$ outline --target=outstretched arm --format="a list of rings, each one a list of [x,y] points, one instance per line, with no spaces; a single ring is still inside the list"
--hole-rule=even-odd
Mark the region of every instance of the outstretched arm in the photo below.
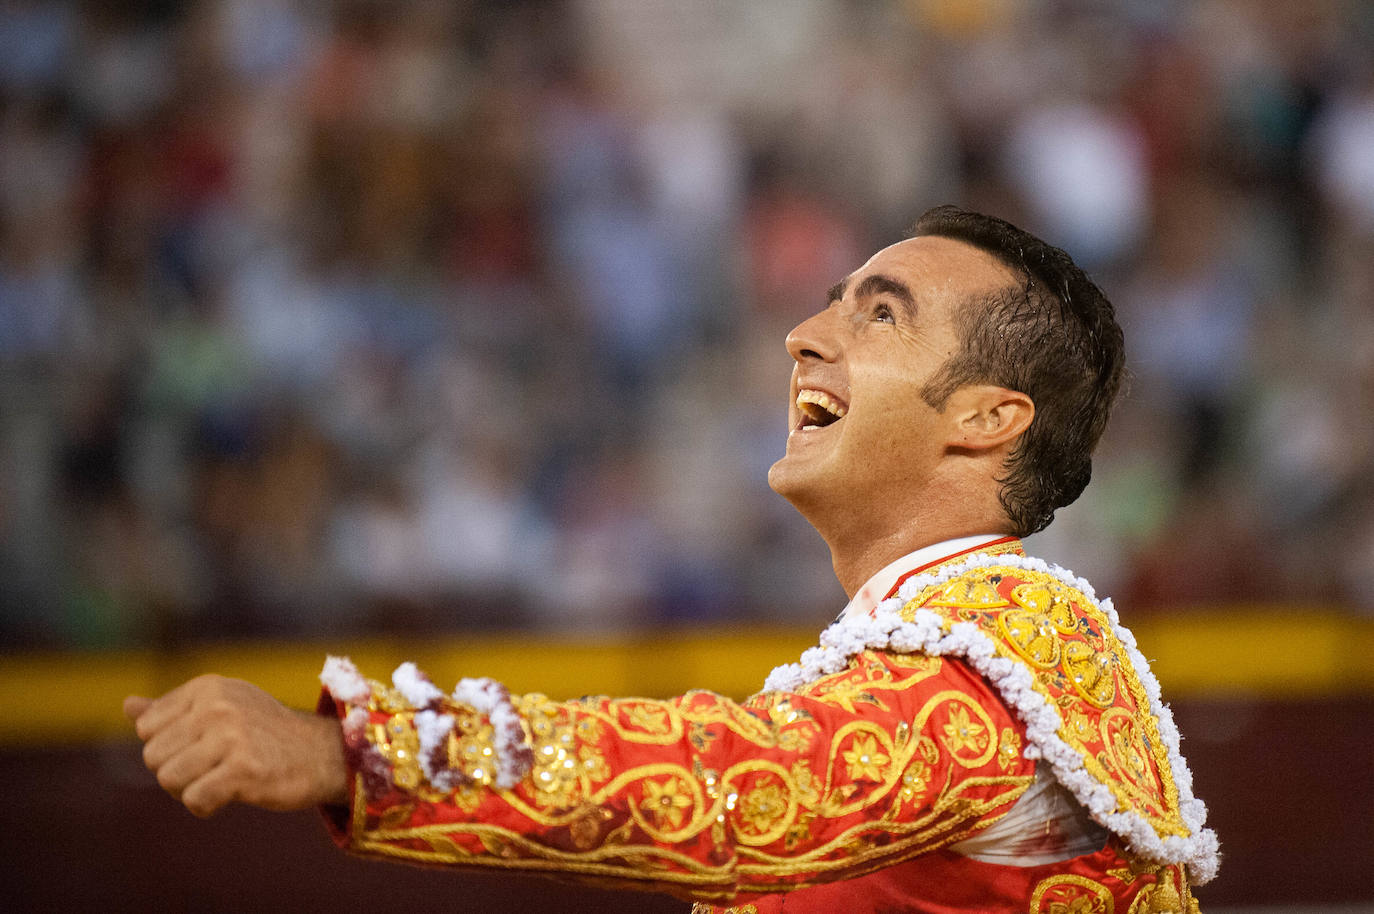
[[[338,720],[288,709],[264,691],[247,682],[216,676],[202,676],[187,682],[155,700],[139,696],[126,697],[123,707],[144,744],[143,759],[163,787],[197,816],[207,817],[233,801],[275,810],[294,810],[330,803],[347,803],[348,776]]]
[[[967,837],[1006,810],[1030,783],[1034,767],[1021,753],[1021,730],[982,680],[957,661],[865,651],[845,669],[788,693],[762,693],[741,704],[702,691],[667,700],[590,698],[556,703],[538,695],[513,696],[489,680],[466,680],[447,696],[406,663],[392,687],[365,680],[347,662],[331,661],[323,677],[341,721],[289,710],[248,682],[201,676],[153,702],[134,697],[125,701],[160,783],[197,815],[208,815],[232,801],[281,810],[347,802],[351,811],[335,822],[337,840],[356,853],[434,863],[545,872],[713,899],[785,890],[860,874]]]
[[[668,700],[594,698],[555,703],[539,695],[511,696],[491,681],[466,680],[448,697],[407,664],[397,671],[394,687],[365,680],[344,661],[323,676],[338,704],[353,783],[351,814],[335,834],[353,852],[425,863],[536,871],[714,900],[777,892],[858,875],[944,846],[980,830],[1011,806],[1032,780],[1033,764],[1021,754],[1022,730],[983,680],[958,661],[865,650],[844,669],[789,692],[767,692],[740,703],[703,691]]]

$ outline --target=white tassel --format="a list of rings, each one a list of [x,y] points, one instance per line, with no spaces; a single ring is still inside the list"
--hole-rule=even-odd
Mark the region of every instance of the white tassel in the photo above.
[[[512,788],[531,770],[533,758],[532,751],[526,739],[521,721],[506,689],[490,678],[464,678],[458,683],[453,694],[453,700],[471,707],[487,716],[492,725],[497,761],[494,783],[500,788]]]
[[[349,705],[364,705],[371,697],[371,688],[351,660],[345,657],[328,656],[319,677],[322,684],[332,697]]]
[[[417,708],[426,708],[444,699],[444,693],[431,682],[417,667],[413,662],[405,662],[393,672],[393,684],[411,705]]]
[[[446,741],[456,722],[451,715],[438,713],[432,710],[423,710],[416,713],[414,720],[419,743],[418,761],[423,772],[432,786],[439,790],[447,792],[457,787],[462,779],[460,772],[446,764],[436,764],[436,759],[444,759],[446,755]]]
[[[1191,882],[1201,885],[1215,877],[1219,864],[1216,833],[1205,828],[1206,806],[1192,795],[1192,775],[1179,749],[1180,736],[1169,709],[1162,703],[1160,688],[1130,631],[1122,625],[1110,599],[1098,603],[1090,583],[1040,559],[1021,556],[980,554],[904,581],[896,596],[880,602],[870,617],[844,617],[822,633],[819,646],[806,650],[798,662],[776,667],[765,681],[765,691],[792,691],[841,669],[863,649],[889,649],[897,652],[960,657],[989,682],[1025,726],[1028,744],[1022,753],[1026,758],[1047,760],[1056,777],[1100,823],[1121,837],[1132,851],[1155,862],[1185,865]],[[1146,693],[1150,712],[1156,719],[1179,798],[1180,815],[1191,834],[1161,838],[1139,813],[1118,810],[1114,793],[1087,771],[1080,755],[1057,734],[1064,724],[1057,710],[1034,687],[1033,675],[1022,665],[997,655],[996,644],[973,623],[956,623],[945,633],[940,615],[918,608],[910,622],[900,619],[901,608],[927,588],[944,584],[979,567],[1008,566],[1047,574],[1080,593],[1106,617],[1110,631],[1122,645]]]

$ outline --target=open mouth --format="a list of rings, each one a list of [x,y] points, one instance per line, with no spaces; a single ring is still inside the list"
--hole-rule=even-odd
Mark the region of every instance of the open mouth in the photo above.
[[[801,419],[798,428],[802,430],[827,427],[842,419],[847,413],[847,406],[833,399],[827,394],[818,390],[804,389],[798,393],[796,404],[801,414]]]

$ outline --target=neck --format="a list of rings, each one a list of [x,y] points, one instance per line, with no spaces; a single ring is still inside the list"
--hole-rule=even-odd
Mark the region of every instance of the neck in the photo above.
[[[939,518],[917,519],[911,523],[894,526],[881,531],[870,524],[858,529],[820,529],[830,549],[833,569],[847,596],[851,598],[875,573],[905,555],[930,545],[969,536],[1011,533],[1006,517],[1000,513],[993,516],[966,515],[962,517],[943,516]]]
[[[861,489],[819,486],[793,491],[779,490],[819,533],[831,551],[832,567],[844,591],[851,598],[878,571],[912,551],[952,539],[985,534],[1010,534],[1015,532],[999,497],[1001,485],[996,476],[1003,464],[989,457],[987,461],[948,461],[924,480],[907,485],[889,484]]]

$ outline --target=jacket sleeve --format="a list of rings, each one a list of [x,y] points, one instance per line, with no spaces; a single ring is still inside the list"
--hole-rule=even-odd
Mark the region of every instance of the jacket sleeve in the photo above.
[[[1034,768],[1022,753],[1024,731],[984,681],[957,660],[865,650],[841,670],[790,692],[763,692],[741,703],[699,690],[670,700],[590,698],[558,703],[538,694],[512,696],[490,680],[465,680],[447,696],[407,663],[397,670],[393,688],[362,679],[347,661],[330,660],[323,705],[342,716],[352,785],[352,808],[335,825],[336,840],[352,852],[431,863],[541,872],[706,900],[728,900],[744,893],[771,893],[868,872],[965,838],[1000,817],[1030,784]]]

